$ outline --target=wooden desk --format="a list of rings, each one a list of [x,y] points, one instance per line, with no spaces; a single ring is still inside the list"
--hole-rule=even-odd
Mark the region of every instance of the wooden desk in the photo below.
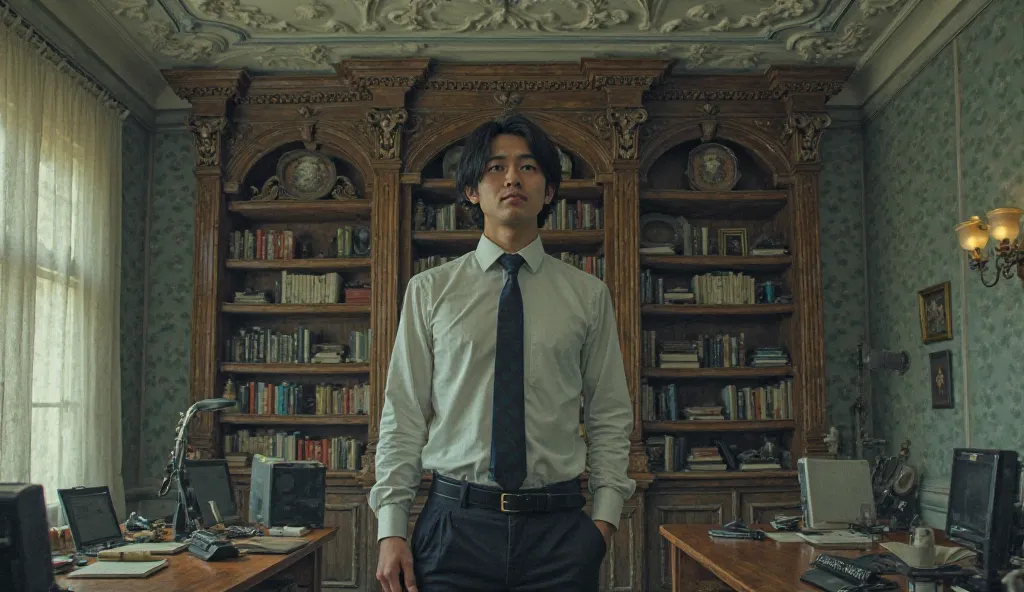
[[[724,591],[757,592],[822,592],[817,588],[799,581],[800,576],[810,568],[810,562],[821,553],[851,557],[856,557],[869,553],[888,552],[877,543],[869,550],[850,550],[818,549],[806,543],[778,542],[773,540],[713,539],[708,535],[708,530],[717,526],[678,524],[660,526],[659,532],[671,545],[672,591],[677,592],[715,592]],[[880,542],[907,542],[909,536],[905,533],[885,534]],[[907,588],[903,577],[887,575],[885,577],[899,583],[902,591]],[[935,530],[936,544],[948,544],[944,533]],[[755,525],[754,527],[770,532],[774,530],[769,525]]]
[[[57,577],[57,584],[74,592],[136,592],[143,590],[158,592],[241,592],[289,570],[300,585],[314,592],[321,592],[323,546],[337,535],[337,527],[316,529],[305,536],[309,544],[287,555],[249,554],[237,558],[206,562],[186,551],[175,555],[160,557],[168,560],[169,565],[148,578],[102,579],[73,579],[62,575]]]

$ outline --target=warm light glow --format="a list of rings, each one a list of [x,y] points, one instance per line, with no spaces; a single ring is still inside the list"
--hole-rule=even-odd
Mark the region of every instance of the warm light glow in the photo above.
[[[957,225],[955,229],[959,239],[960,245],[965,251],[973,251],[977,249],[983,248],[987,245],[989,238],[986,225],[976,216],[972,216],[970,219]]]
[[[1018,208],[999,208],[988,212],[987,217],[990,228],[990,236],[999,243],[1005,239],[1011,241],[1015,240],[1019,233],[1019,224],[1021,216],[1024,211]]]

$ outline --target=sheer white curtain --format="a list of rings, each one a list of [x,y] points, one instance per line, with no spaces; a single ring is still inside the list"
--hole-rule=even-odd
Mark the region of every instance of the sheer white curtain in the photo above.
[[[109,485],[120,517],[124,512],[121,447],[119,316],[121,204],[121,115],[103,95],[86,88],[82,78],[45,51],[38,39],[7,15],[0,15],[0,286],[0,481],[42,483],[52,523],[58,520],[56,488]]]

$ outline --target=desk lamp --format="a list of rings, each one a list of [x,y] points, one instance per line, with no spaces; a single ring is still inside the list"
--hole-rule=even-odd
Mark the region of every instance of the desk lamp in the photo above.
[[[161,497],[166,495],[173,479],[177,488],[178,499],[173,521],[173,528],[176,540],[180,540],[190,537],[192,533],[200,528],[201,513],[196,496],[190,483],[184,461],[186,456],[188,425],[195,414],[202,411],[212,411],[236,405],[237,401],[224,398],[213,398],[199,401],[193,404],[181,417],[177,426],[176,438],[159,492]]]

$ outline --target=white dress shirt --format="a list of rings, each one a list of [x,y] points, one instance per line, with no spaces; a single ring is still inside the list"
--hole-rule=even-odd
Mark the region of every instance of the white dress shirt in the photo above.
[[[369,494],[369,505],[378,518],[378,539],[392,536],[406,537],[410,509],[425,470],[481,484],[497,485],[489,479],[494,365],[498,304],[506,273],[496,261],[505,251],[482,235],[476,250],[450,262],[414,275],[408,284],[388,374],[375,462],[376,482]],[[610,293],[602,280],[546,254],[539,237],[518,253],[526,260],[518,274],[524,309],[525,403],[527,474],[523,489],[576,478],[587,469],[588,446],[579,432],[580,393],[584,394],[586,431],[589,439],[589,490],[593,497],[592,518],[618,525],[623,502],[634,494],[635,482],[626,475],[633,417]]]

